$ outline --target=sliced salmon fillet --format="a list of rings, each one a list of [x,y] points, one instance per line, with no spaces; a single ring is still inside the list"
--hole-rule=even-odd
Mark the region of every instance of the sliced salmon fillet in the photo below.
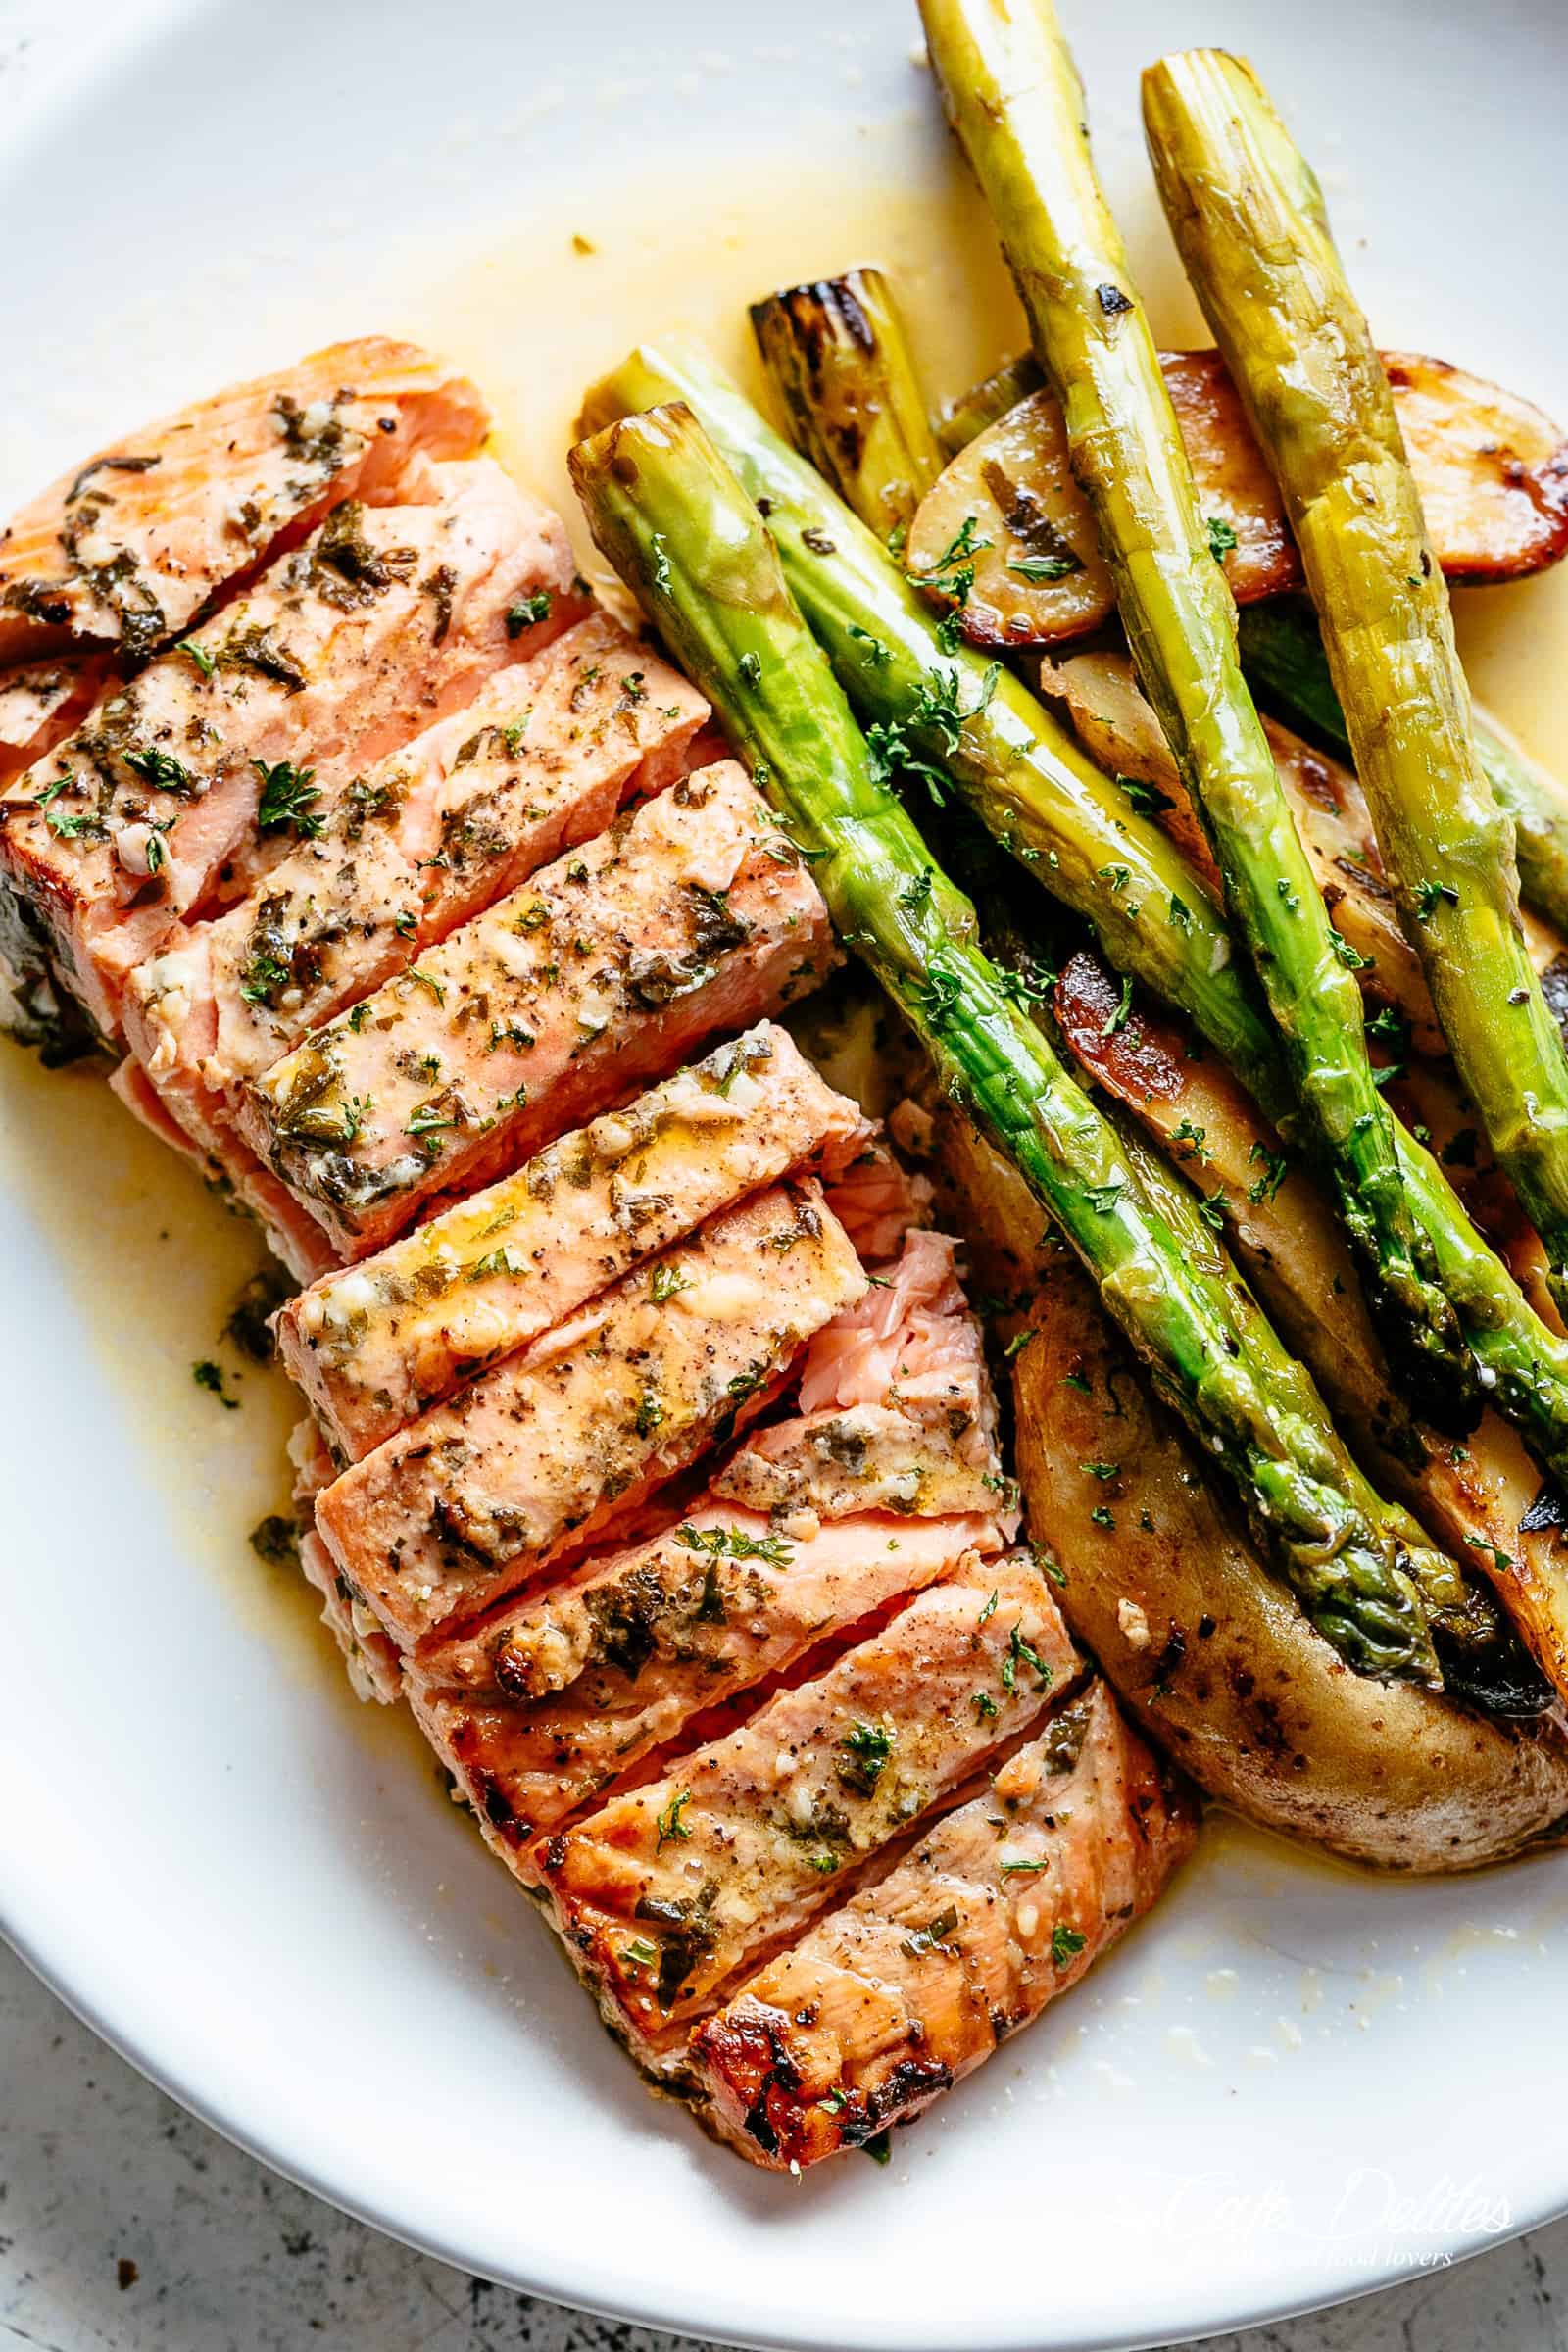
[[[834,1175],[827,1189],[831,1205],[850,1236],[864,1264],[881,1267],[884,1261],[899,1256],[909,1229],[931,1224],[932,1186],[929,1179],[894,1154],[884,1134],[867,1122],[860,1148]]]
[[[857,1107],[825,1086],[783,1030],[764,1022],[640,1097],[633,1103],[561,1139],[510,1178],[451,1206],[369,1259],[322,1280],[284,1305],[276,1325],[279,1353],[344,1458],[356,1461],[489,1363],[518,1348],[712,1214],[857,1134]]]
[[[327,1548],[315,1529],[307,1529],[300,1539],[300,1567],[307,1580],[322,1595],[321,1623],[328,1629],[341,1651],[348,1680],[357,1697],[368,1703],[392,1704],[402,1695],[399,1654],[394,1643],[355,1596],[335,1566]]]
[[[1073,1984],[1153,1900],[1196,1838],[1195,1809],[1121,1718],[1107,1688],[1098,1681],[1003,1764],[986,1792],[945,1817],[892,1873],[825,1916],[698,2027],[692,2041],[701,2109],[708,2123],[754,2162],[776,2170],[810,2165],[910,2119]]]
[[[143,659],[185,628],[218,590],[254,567],[285,533],[308,526],[328,498],[384,499],[416,454],[456,459],[477,453],[489,427],[489,411],[474,385],[415,345],[375,337],[330,346],[276,373],[238,386],[144,426],[62,477],[15,515],[0,538],[0,661],[26,657],[80,638],[106,640],[133,660]]]
[[[869,1290],[812,1341],[803,1360],[797,1416],[756,1431],[715,1478],[714,1494],[788,1522],[802,1514],[832,1517],[874,1510],[929,1515],[1003,1511],[1016,1533],[1016,1496],[1001,1466],[996,1400],[985,1365],[983,1336],[957,1278],[956,1241],[918,1227],[905,1233],[902,1250],[874,1269]],[[839,1184],[830,1195],[840,1200],[854,1188]]]
[[[202,1097],[231,1098],[244,1081],[260,1075],[299,1038],[413,961],[420,951],[571,846],[602,832],[623,799],[661,789],[683,772],[687,748],[708,716],[708,706],[684,680],[606,613],[594,613],[529,661],[494,674],[471,703],[352,781],[302,839],[220,918],[200,924],[131,975],[123,1008],[127,1038],[165,1093],[198,1099],[187,1119],[212,1115]]]
[[[807,1339],[863,1288],[861,1268],[810,1179],[758,1194],[614,1285],[581,1310],[367,1456],[318,1496],[317,1524],[350,1584],[405,1648],[442,1625],[473,1617],[626,1512],[764,1402]]]
[[[1042,1573],[1025,1552],[995,1562],[965,1561],[815,1679],[776,1693],[742,1727],[574,1826],[542,1838],[531,1851],[568,1952],[598,1998],[608,2023],[651,2070],[681,2057],[687,2025],[712,2007],[728,1982],[822,1910],[846,1876],[914,1825],[1060,1694],[1080,1663]]]
[[[8,790],[14,779],[72,731],[97,700],[109,671],[107,658],[100,655],[69,655],[0,670],[0,791]]]
[[[684,1733],[695,1717],[793,1666],[823,1639],[843,1634],[971,1555],[998,1552],[1004,1540],[996,1523],[976,1516],[926,1520],[907,1527],[886,1516],[840,1522],[798,1541],[784,1539],[760,1515],[709,1503],[649,1544],[598,1559],[543,1596],[509,1604],[479,1632],[412,1660],[406,1678],[414,1712],[468,1798],[491,1844],[521,1872],[527,1840],[601,1795],[638,1761]]]
[[[0,870],[48,924],[61,969],[106,1036],[117,1034],[126,979],[216,888],[227,861],[271,807],[294,808],[278,824],[311,823],[309,792],[325,793],[341,772],[384,756],[436,717],[466,703],[495,667],[529,651],[528,637],[510,637],[506,615],[531,591],[551,597],[547,633],[574,575],[563,526],[490,461],[428,467],[428,503],[371,508],[345,501],[296,552],[278,560],[242,598],[100,700],[85,722],[23,777],[0,823]]]
[[[312,1036],[247,1089],[239,1122],[246,1139],[320,1220],[343,1259],[363,1257],[410,1222],[434,1193],[472,1185],[514,1166],[576,1123],[677,1063],[706,1038],[755,1020],[816,984],[836,958],[830,924],[819,894],[738,763],[709,766],[637,809],[423,954],[418,963]]]
[[[282,1185],[233,1134],[219,1137],[211,1147],[194,1140],[175,1120],[139,1064],[127,1056],[111,1072],[110,1085],[133,1117],[197,1169],[202,1179],[255,1218],[275,1257],[302,1283],[317,1280],[335,1262],[320,1228],[304,1212]]]

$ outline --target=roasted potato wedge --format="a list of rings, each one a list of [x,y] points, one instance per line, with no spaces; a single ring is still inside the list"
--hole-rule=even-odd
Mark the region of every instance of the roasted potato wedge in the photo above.
[[[1568,1837],[1568,1744],[1550,1720],[1526,1729],[1490,1719],[1407,1683],[1385,1684],[1350,1672],[1268,1570],[1195,1448],[1152,1403],[1077,1266],[1041,1235],[1041,1214],[1017,1176],[959,1114],[943,1104],[934,1117],[944,1214],[962,1217],[983,1282],[1025,1291],[1019,1330],[1030,1335],[1012,1358],[1019,1459],[1031,1534],[1060,1567],[1062,1610],[1135,1718],[1207,1791],[1262,1825],[1365,1865],[1414,1874],[1473,1869]],[[1085,1463],[1116,1462],[1113,1482],[1086,1474]]]
[[[906,567],[939,604],[959,603],[955,574],[974,565],[960,624],[970,642],[996,651],[1042,648],[1084,633],[1112,617],[1116,605],[1090,513],[1070,471],[1060,410],[1051,394],[1037,390],[968,442],[925,496],[907,537]],[[1568,553],[1568,450],[1551,421],[1532,404],[1439,361],[1398,351],[1383,354],[1436,553],[1450,580],[1473,583],[1516,578],[1544,568]],[[1217,352],[1162,354],[1162,364],[1190,457],[1201,511],[1212,521],[1215,550],[1240,604],[1298,586],[1300,567],[1277,493]]]

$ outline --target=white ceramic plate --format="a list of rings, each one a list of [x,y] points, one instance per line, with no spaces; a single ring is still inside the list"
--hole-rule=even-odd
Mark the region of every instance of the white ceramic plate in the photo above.
[[[1381,1886],[1222,1828],[1156,1916],[1074,1996],[896,2144],[889,2171],[850,2160],[800,2185],[754,2175],[643,2095],[525,1905],[439,1792],[428,1756],[396,1722],[355,1708],[299,1594],[249,1556],[244,1531],[279,1494],[284,1400],[253,1372],[232,1414],[191,1384],[251,1246],[82,1074],[43,1079],[3,1055],[0,1228],[10,1349],[0,1453],[5,1693],[0,1719],[0,1887],[9,1934],[77,2010],[180,2098],[276,2166],[390,2230],[498,2280],[707,2335],[831,2347],[1092,2347],[1165,2341],[1343,2295],[1531,2224],[1568,2204],[1559,1961],[1568,1864],[1553,1859],[1465,1885]],[[572,391],[640,328],[731,322],[742,295],[875,252],[906,272],[938,389],[992,356],[993,243],[946,163],[908,0],[795,0],[788,11],[710,0],[569,10],[530,0],[472,0],[446,15],[405,0],[215,0],[199,8],[73,10],[79,55],[0,164],[6,236],[3,508],[91,445],[164,407],[331,336],[380,327],[445,337],[503,404],[516,454],[555,480]],[[1433,347],[1568,412],[1560,98],[1568,42],[1558,0],[1498,0],[1489,13],[1423,0],[1320,0],[1298,11],[1230,0],[1068,1],[1106,172],[1153,284],[1171,284],[1135,131],[1136,67],[1159,47],[1204,38],[1253,50],[1319,159],[1358,278],[1385,340]],[[1490,689],[1544,751],[1568,754],[1546,654],[1562,644],[1568,595],[1555,581],[1471,600],[1470,646]]]

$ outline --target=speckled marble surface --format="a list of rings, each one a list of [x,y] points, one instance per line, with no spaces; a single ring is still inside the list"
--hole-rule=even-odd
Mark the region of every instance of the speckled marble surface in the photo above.
[[[0,1943],[0,2342],[67,2352],[300,2352],[323,2342],[342,2352],[663,2352],[686,2341],[573,2314],[492,2287],[398,2245],[273,2176],[177,2108],[78,2024]],[[1210,2341],[1216,2352],[1568,2352],[1568,2220],[1450,2271],[1437,2271],[1338,2312]],[[0,133],[48,96],[94,34],[160,6],[149,0],[0,0]]]
[[[57,2352],[305,2352],[323,2343],[345,2352],[672,2352],[683,2340],[582,2317],[486,2285],[401,2247],[276,2178],[171,2103],[80,2025],[0,1945],[0,2352],[16,2343]],[[1452,2270],[1435,2272],[1333,2314],[1211,2340],[1210,2352],[1568,2352],[1568,2221]]]

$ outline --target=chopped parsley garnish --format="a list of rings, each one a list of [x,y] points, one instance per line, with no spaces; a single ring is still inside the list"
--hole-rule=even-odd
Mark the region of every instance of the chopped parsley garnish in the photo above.
[[[1274,1200],[1289,1170],[1289,1163],[1285,1154],[1273,1152],[1260,1141],[1253,1141],[1249,1153],[1250,1163],[1262,1162],[1262,1173],[1248,1190],[1248,1200],[1255,1205],[1262,1205]]]
[[[662,1260],[653,1267],[650,1282],[650,1296],[655,1303],[663,1303],[681,1292],[692,1287],[691,1278],[677,1264]]]
[[[187,657],[205,679],[211,679],[216,672],[217,664],[215,657],[193,640],[185,639],[176,644],[174,651]]]
[[[1034,585],[1053,582],[1083,569],[1082,559],[1068,550],[1058,553],[1026,556],[1007,559],[1005,569]]]
[[[192,778],[180,759],[159,747],[154,747],[126,750],[122,756],[125,766],[153,788],[182,794],[192,791]]]
[[[1216,562],[1223,563],[1225,556],[1238,547],[1238,536],[1232,523],[1225,516],[1208,516],[1206,520],[1207,539],[1210,552]]]
[[[1129,976],[1123,975],[1121,979],[1119,1001],[1102,1025],[1100,1033],[1102,1038],[1107,1040],[1124,1026],[1130,1013],[1134,984]]]
[[[321,832],[324,819],[311,810],[320,795],[314,784],[315,768],[308,766],[301,768],[286,759],[270,764],[258,758],[250,761],[263,786],[258,810],[258,827],[265,835],[290,828],[302,839],[315,839]]]
[[[950,1905],[932,1919],[926,1927],[915,1930],[901,1942],[900,1949],[906,1957],[919,1957],[940,1946],[958,1925],[958,1914],[956,1907]]]
[[[894,1743],[894,1735],[883,1726],[858,1721],[838,1743],[843,1755],[836,1768],[839,1780],[867,1796],[873,1791],[890,1758]]]
[[[1036,1675],[1038,1687],[1042,1691],[1050,1687],[1054,1679],[1054,1670],[1041,1656],[1031,1642],[1021,1634],[1021,1620],[1009,1631],[1007,1654],[1003,1664],[1002,1677],[1004,1689],[1010,1693],[1015,1690],[1017,1671],[1020,1664],[1028,1666]]]
[[[210,1359],[200,1359],[192,1365],[192,1376],[197,1386],[211,1393],[229,1410],[238,1409],[238,1400],[225,1393],[222,1370],[218,1363]]]
[[[684,1789],[676,1792],[656,1819],[657,1843],[656,1851],[661,1850],[664,1842],[687,1841],[692,1835],[681,1817],[690,1801],[690,1792]]]
[[[692,1552],[715,1557],[726,1556],[739,1560],[759,1558],[780,1567],[789,1567],[794,1556],[790,1546],[778,1536],[754,1537],[740,1528],[720,1526],[705,1530],[683,1524],[674,1531],[674,1540]]]
[[[1206,1163],[1211,1157],[1205,1148],[1206,1127],[1200,1125],[1195,1125],[1185,1115],[1173,1132],[1171,1139],[1173,1145],[1183,1145],[1187,1147],[1183,1158],[1194,1160],[1200,1164]]]
[[[1054,1928],[1051,1946],[1053,1961],[1057,1968],[1063,1968],[1086,1947],[1087,1938],[1084,1934],[1063,1923],[1059,1923]]]
[[[663,1403],[653,1390],[646,1390],[640,1395],[634,1418],[634,1427],[637,1437],[644,1438],[653,1435],[663,1422],[665,1416]]]
[[[549,617],[553,605],[551,591],[541,589],[515,603],[507,610],[505,623],[509,639],[514,640],[528,627],[539,623]]]
[[[1449,884],[1429,880],[1424,880],[1417,885],[1415,895],[1417,919],[1424,924],[1428,921],[1441,904],[1446,903],[1456,906],[1460,903],[1457,890]]]

